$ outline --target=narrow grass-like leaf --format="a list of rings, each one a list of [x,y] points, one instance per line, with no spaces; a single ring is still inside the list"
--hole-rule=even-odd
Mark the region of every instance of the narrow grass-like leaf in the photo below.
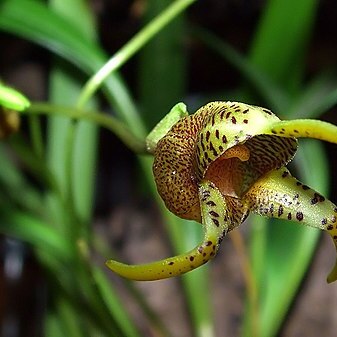
[[[318,76],[303,90],[299,96],[292,105],[290,109],[289,114],[294,118],[318,118],[322,114],[330,109],[337,104],[337,82],[336,78],[326,74],[323,74]]]
[[[67,192],[67,185],[71,187],[74,200],[74,206],[76,210],[77,217],[82,224],[87,224],[90,220],[92,215],[94,190],[97,140],[97,126],[91,123],[81,121],[75,125],[70,119],[50,118],[49,122],[51,126],[48,133],[49,139],[53,145],[48,153],[49,157],[50,165],[53,168],[59,167],[58,176],[63,178],[60,182],[63,190]],[[73,23],[79,31],[83,32],[89,41],[96,41],[94,21],[88,5],[83,0],[50,0],[51,6],[56,13]],[[81,89],[81,82],[74,75],[70,75],[69,69],[62,67],[62,63],[58,62],[50,75],[51,101],[74,105]],[[70,159],[71,172],[69,172],[71,179],[68,183],[64,169],[67,161],[65,148],[71,148]],[[64,143],[64,132],[71,132],[72,127],[74,134],[74,144],[69,144]],[[95,102],[91,101],[90,104],[95,106]],[[64,166],[60,167],[61,162]]]
[[[277,83],[281,85],[291,93],[297,93],[303,76],[304,64],[303,59],[305,55],[308,40],[312,29],[316,11],[319,1],[315,0],[300,0],[296,1],[288,0],[272,0],[267,2],[266,6],[253,41],[250,56],[251,62],[257,66],[262,72],[267,74]]]
[[[70,106],[58,105],[53,105],[46,103],[33,103],[31,107],[24,113],[29,114],[43,114],[64,117],[76,120],[87,120],[97,124],[99,126],[105,128],[113,133],[132,151],[136,153],[143,154],[147,153],[146,147],[144,139],[137,139],[126,125],[112,115],[106,114],[100,111],[90,110],[81,110]]]
[[[263,98],[272,109],[282,111],[289,103],[289,98],[285,90],[284,90],[268,76],[268,74],[263,72],[246,57],[242,55],[227,43],[219,38],[214,34],[204,29],[194,28],[193,33],[206,45],[223,57],[233,66],[238,70],[241,74]]]
[[[83,321],[82,317],[78,315],[78,311],[72,306],[70,301],[64,296],[61,295],[54,299],[56,308],[55,313],[60,324],[59,328],[60,328],[63,333],[63,336],[67,335],[73,337],[90,337],[89,332],[88,326],[88,322]]]
[[[41,250],[49,253],[47,254],[53,255],[63,261],[71,260],[72,256],[72,249],[66,238],[65,238],[53,228],[39,219],[29,214],[17,211],[13,209],[5,208],[7,209],[1,209],[1,214],[0,231],[5,234],[13,236],[27,242]]]
[[[114,318],[120,325],[126,336],[131,337],[137,337],[140,335],[135,328],[132,321],[130,325],[130,318],[128,314],[124,309],[121,301],[116,294],[114,289],[112,288],[111,283],[100,269],[93,267],[93,278],[102,298],[105,302],[106,306],[110,313]]]
[[[41,206],[42,198],[40,194],[28,183],[24,175],[12,161],[10,157],[5,150],[3,144],[0,144],[0,154],[1,162],[0,179],[0,183],[2,187],[2,193],[6,194],[6,199],[31,211],[38,213],[41,211]]]
[[[51,337],[64,337],[65,333],[64,335],[62,324],[62,323],[57,314],[54,310],[49,310],[46,315],[45,318],[43,326],[43,330],[46,334],[46,336]]]
[[[163,118],[173,105],[182,100],[185,91],[186,73],[186,58],[183,37],[184,39],[184,20],[183,16],[179,16],[165,28],[142,49],[139,55],[140,60],[139,65],[139,82],[140,104],[142,111],[143,120],[149,130],[153,128],[157,122]],[[163,11],[172,1],[170,0],[152,0],[148,2],[144,19],[147,23]]]

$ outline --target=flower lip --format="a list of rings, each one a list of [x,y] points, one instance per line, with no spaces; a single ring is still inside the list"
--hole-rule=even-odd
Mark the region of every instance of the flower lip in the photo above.
[[[238,198],[241,197],[241,182],[243,181],[244,169],[245,164],[242,162],[247,162],[250,157],[250,152],[248,148],[244,145],[239,144],[231,148],[226,151],[210,165],[207,170],[205,175],[205,179],[213,182],[217,188],[221,191],[222,195],[224,195]]]
[[[277,123],[280,119],[269,110],[242,103],[232,102],[212,102],[199,109],[194,116],[202,120],[196,139],[194,159],[195,173],[196,177],[200,182],[204,177],[205,173],[209,165],[223,154],[227,150],[240,144],[244,144],[252,138],[259,135],[263,134],[268,125]]]
[[[297,148],[297,140],[293,138],[282,137],[270,135],[258,135],[251,138],[245,142],[234,146],[227,150],[207,166],[203,178],[212,181],[219,189],[223,195],[241,198],[257,180],[270,171],[286,165],[292,159],[296,152]]]

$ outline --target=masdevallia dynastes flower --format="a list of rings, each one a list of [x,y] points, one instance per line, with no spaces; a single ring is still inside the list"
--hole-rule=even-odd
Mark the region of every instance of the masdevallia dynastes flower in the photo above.
[[[158,191],[169,210],[181,218],[195,220],[202,223],[205,235],[202,242],[192,250],[184,254],[151,263],[139,265],[127,265],[111,260],[107,261],[108,267],[124,277],[136,280],[154,280],[179,275],[194,269],[205,263],[216,255],[223,237],[230,231],[244,222],[250,212],[265,216],[290,220],[327,231],[332,238],[337,248],[337,207],[323,196],[294,178],[286,167],[295,155],[298,145],[297,138],[306,137],[337,143],[337,126],[318,120],[281,120],[268,109],[237,102],[212,102],[202,107],[194,114],[188,115],[185,104],[178,103],[171,111],[154,129],[147,138],[148,151],[154,154],[153,172]],[[337,263],[328,277],[328,282],[336,281],[337,277]]]

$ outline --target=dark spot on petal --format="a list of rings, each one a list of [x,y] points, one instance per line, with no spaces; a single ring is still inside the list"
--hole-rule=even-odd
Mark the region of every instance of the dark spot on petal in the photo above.
[[[219,138],[219,132],[218,128],[215,132],[215,135],[218,140]]]
[[[206,140],[208,143],[210,136],[210,131],[207,131],[206,134]]]
[[[225,107],[221,110],[220,119],[223,119],[224,117],[224,115],[226,111],[226,107]]]
[[[218,220],[213,218],[212,219],[213,222],[218,228],[219,226],[220,225]]]
[[[215,114],[213,114],[212,116],[211,123],[213,127],[215,124]]]
[[[194,256],[190,256],[189,260],[192,262],[193,260],[194,262]]]
[[[291,213],[288,213],[287,219],[290,220],[292,219],[292,217]]]
[[[303,185],[302,188],[303,190],[307,190],[311,188],[306,185]]]
[[[212,206],[213,207],[217,205],[212,201],[209,201],[206,203],[208,206]]]
[[[333,226],[331,224],[327,226],[327,230],[333,230]],[[322,221],[323,223],[324,218]],[[326,219],[325,218],[325,220],[326,220]]]
[[[222,141],[223,143],[227,143],[227,139],[225,135],[222,136]]]
[[[212,245],[212,241],[208,241],[204,244],[207,246],[211,246]]]
[[[210,211],[209,213],[210,215],[215,217],[219,217],[219,214],[218,213],[214,211]]]
[[[314,198],[318,198],[317,199],[318,202],[322,202],[325,201],[325,197],[317,193],[314,193]]]
[[[248,124],[248,119],[244,119],[243,122],[244,124]]]
[[[231,120],[233,124],[237,124],[235,123],[237,122],[235,117],[233,115],[231,119]]]
[[[302,221],[303,219],[303,213],[301,212],[297,212],[296,214],[296,218],[298,221]]]
[[[282,178],[286,178],[289,174],[289,172],[288,171],[284,171],[282,174]]]
[[[278,217],[279,217],[283,214],[284,210],[283,212],[283,207],[284,206],[280,205],[278,211]]]
[[[169,265],[173,265],[175,263],[172,261],[167,264]]]
[[[270,110],[266,109],[262,109],[263,111],[269,115],[272,115],[272,112]]]
[[[210,142],[210,149],[213,153],[214,157],[217,157],[218,155],[218,153],[214,147],[212,142]]]

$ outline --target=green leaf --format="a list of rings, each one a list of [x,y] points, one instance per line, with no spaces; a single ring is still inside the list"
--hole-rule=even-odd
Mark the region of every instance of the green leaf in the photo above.
[[[264,73],[269,75],[276,83],[280,84],[290,92],[294,93],[298,92],[303,75],[304,65],[303,59],[305,55],[307,45],[314,22],[316,10],[319,3],[317,0],[299,0],[295,1],[289,0],[269,0],[263,13],[253,41],[250,56],[250,60]]]
[[[14,210],[7,207],[6,209],[1,209],[0,232],[7,235],[13,236],[29,243],[38,249],[62,261],[70,261],[73,255],[71,246],[67,239],[65,238],[51,226],[32,215]]]
[[[28,210],[33,211],[38,214],[42,211],[42,197],[28,182],[24,175],[13,162],[5,149],[4,145],[0,143],[0,155],[1,161],[0,178],[1,192],[5,195],[8,202],[15,203]]]
[[[93,278],[100,294],[105,303],[107,308],[110,312],[110,313],[120,325],[122,329],[126,336],[131,337],[138,337],[140,336],[135,327],[128,314],[123,307],[122,303],[118,296],[117,297],[115,291],[112,287],[111,283],[100,269],[93,267]]]
[[[325,73],[317,76],[311,83],[310,82],[307,86],[301,93],[294,102],[289,110],[289,115],[293,116],[293,118],[318,118],[322,114],[333,107],[337,102],[337,81],[335,77]]]
[[[92,215],[96,164],[97,132],[97,125],[82,120],[75,124],[70,118],[51,117],[48,119],[47,146],[48,154],[47,158],[48,164],[57,179],[61,192],[70,201],[73,197],[73,201],[70,202],[74,208],[78,220],[76,224],[71,224],[65,223],[65,227],[72,228],[83,226],[83,228],[77,228],[79,232],[84,229],[84,225],[89,223]],[[50,102],[75,105],[76,99],[80,93],[82,84],[78,77],[64,63],[59,60],[55,60],[54,65],[51,70],[50,77]],[[70,20],[79,31],[85,32],[88,43],[95,40],[95,28],[93,18],[89,8],[85,2],[81,0],[51,0],[51,13],[55,12],[63,18]],[[61,199],[58,207],[55,208],[57,202],[55,199],[53,203],[55,211],[54,218],[63,221],[71,216],[65,215],[60,219],[64,210],[64,204]],[[97,105],[94,101],[90,101],[91,106]],[[48,198],[52,203],[52,195]],[[87,151],[82,151],[84,147]]]
[[[285,90],[278,85],[274,80],[255,65],[246,57],[242,55],[227,43],[219,38],[215,35],[203,29],[194,28],[193,33],[204,43],[220,55],[239,71],[241,74],[263,98],[270,107],[275,111],[283,111],[289,104],[289,97]]]
[[[140,103],[144,123],[150,129],[170,110],[173,105],[182,100],[185,95],[186,79],[186,56],[183,38],[185,34],[184,27],[184,15],[178,17],[165,28],[141,50],[139,64],[139,83]],[[163,11],[173,1],[169,0],[151,0],[147,3],[144,21],[148,22]]]

